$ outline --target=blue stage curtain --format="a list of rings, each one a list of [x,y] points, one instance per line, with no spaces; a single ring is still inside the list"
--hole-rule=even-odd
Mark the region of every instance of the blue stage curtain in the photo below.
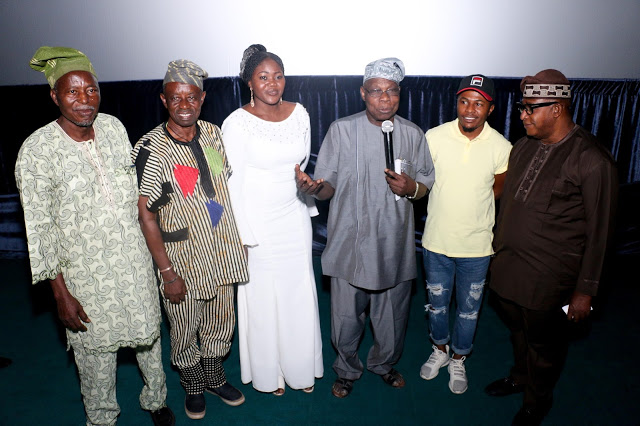
[[[631,204],[637,212],[638,196],[630,196],[627,200],[625,194],[637,194],[640,181],[640,80],[573,80],[572,84],[574,121],[593,133],[611,151],[617,162],[621,185],[625,186],[621,199],[626,208]],[[49,97],[49,87],[45,85],[31,86],[0,86],[0,95],[11,101],[4,106],[7,126],[0,149],[0,195],[9,195],[0,200],[4,205],[1,213],[8,218],[21,218],[13,173],[18,149],[31,132],[58,117],[59,113]],[[285,100],[299,102],[305,106],[310,115],[312,136],[312,156],[308,171],[312,173],[320,145],[331,122],[364,109],[359,90],[362,83],[361,76],[289,76],[286,81]],[[159,97],[162,87],[161,80],[101,83],[102,104],[101,111],[118,117],[125,125],[132,143],[136,142],[142,135],[166,119],[167,115]],[[441,77],[407,76],[401,84],[401,98],[398,114],[414,122],[425,130],[456,118],[455,95],[460,77]],[[202,109],[201,118],[219,125],[233,111],[249,101],[249,90],[238,77],[208,78],[204,83],[207,96]],[[489,118],[490,125],[514,143],[525,134],[514,103],[520,100],[519,78],[495,78],[496,93],[495,110]],[[318,253],[323,249],[326,238],[326,217],[328,202],[318,202],[320,216],[314,220],[314,250]],[[16,223],[6,224],[0,231],[0,252],[15,245]],[[420,232],[423,228],[426,200],[416,204],[416,230]],[[638,229],[639,218],[625,218],[621,229]],[[625,250],[637,250],[638,239],[624,243]],[[623,238],[636,232],[618,232]],[[420,233],[415,240],[419,244]]]

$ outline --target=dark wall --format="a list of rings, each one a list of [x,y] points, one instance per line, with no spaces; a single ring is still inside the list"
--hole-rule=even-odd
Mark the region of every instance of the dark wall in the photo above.
[[[575,121],[596,134],[605,146],[611,150],[617,160],[622,183],[640,181],[640,100],[640,81],[618,80],[579,80],[573,82]],[[0,86],[5,122],[0,151],[0,194],[16,193],[13,173],[16,156],[22,142],[36,129],[58,117],[58,111],[50,98],[48,85],[30,86]],[[359,92],[362,79],[358,76],[296,77],[288,77],[284,99],[302,103],[310,113],[312,133],[312,152],[317,152],[330,123],[336,119],[360,111],[364,108]],[[159,97],[161,80],[147,81],[107,82],[101,84],[102,102],[101,111],[118,117],[127,128],[132,143],[167,117]],[[425,130],[455,118],[455,93],[459,81],[459,77],[406,77],[402,84],[399,114],[417,124]],[[205,84],[207,94],[202,111],[201,118],[219,125],[234,110],[249,101],[249,91],[238,77],[206,79]],[[501,78],[495,80],[497,94],[495,111],[489,118],[489,124],[514,143],[524,132],[513,104],[520,99],[519,79]]]
[[[574,120],[597,136],[616,158],[621,185],[639,182],[625,187],[621,200],[626,210],[637,211],[639,197],[623,199],[624,193],[637,194],[640,181],[640,80],[578,80],[572,81]],[[7,203],[0,211],[4,215],[0,220],[0,252],[4,249],[9,228],[14,242],[20,240],[21,211],[15,209],[17,202],[14,175],[14,165],[20,145],[35,130],[58,117],[59,113],[49,96],[49,87],[45,85],[30,86],[0,86],[5,125],[0,150],[0,204]],[[362,76],[290,76],[286,80],[285,100],[301,102],[310,114],[312,135],[312,156],[308,171],[312,172],[321,142],[331,122],[364,109],[359,91]],[[160,80],[147,81],[107,82],[101,84],[102,102],[100,111],[118,117],[127,128],[132,144],[148,131],[166,119],[166,113],[158,95],[162,89]],[[402,83],[401,100],[398,114],[414,122],[425,130],[455,118],[455,95],[460,77],[406,77]],[[205,83],[206,97],[200,118],[219,125],[234,110],[249,101],[249,89],[236,77],[206,79]],[[514,143],[524,134],[514,103],[520,100],[519,79],[495,78],[496,94],[495,110],[489,118],[489,124]],[[325,226],[328,203],[318,203],[321,214],[314,222],[314,247],[318,252],[324,246]],[[638,232],[637,215],[625,216],[622,229]],[[421,231],[426,205],[424,200],[416,205],[417,230]],[[635,247],[639,238],[634,237]],[[630,235],[624,230],[621,235]]]

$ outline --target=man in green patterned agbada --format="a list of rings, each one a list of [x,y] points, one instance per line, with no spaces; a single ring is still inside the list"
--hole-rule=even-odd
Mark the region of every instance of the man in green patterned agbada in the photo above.
[[[140,407],[149,411],[155,425],[175,425],[175,416],[166,405],[167,388],[162,364],[160,334],[161,319],[158,292],[150,255],[138,223],[136,171],[130,157],[131,145],[124,127],[117,118],[98,112],[101,97],[95,70],[84,54],[72,48],[44,46],[37,50],[30,62],[31,68],[44,73],[51,88],[50,96],[62,113],[58,119],[37,130],[25,140],[19,152],[15,170],[16,181],[23,205],[33,284],[49,280],[55,298],[59,317],[66,329],[68,347],[72,348],[79,375],[87,425],[115,425],[120,411],[116,398],[116,366],[118,350],[123,347],[133,347],[145,383],[140,396]]]

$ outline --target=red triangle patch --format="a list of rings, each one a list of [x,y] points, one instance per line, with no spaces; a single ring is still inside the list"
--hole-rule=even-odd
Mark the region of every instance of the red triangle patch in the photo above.
[[[199,170],[196,168],[176,164],[174,167],[174,174],[177,181],[180,187],[185,198],[190,195],[193,195],[194,190],[199,174]]]

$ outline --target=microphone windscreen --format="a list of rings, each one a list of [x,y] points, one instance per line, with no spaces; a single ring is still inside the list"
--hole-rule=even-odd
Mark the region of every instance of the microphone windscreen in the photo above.
[[[393,122],[390,121],[390,120],[386,120],[382,123],[381,128],[384,133],[389,133],[393,131]]]

